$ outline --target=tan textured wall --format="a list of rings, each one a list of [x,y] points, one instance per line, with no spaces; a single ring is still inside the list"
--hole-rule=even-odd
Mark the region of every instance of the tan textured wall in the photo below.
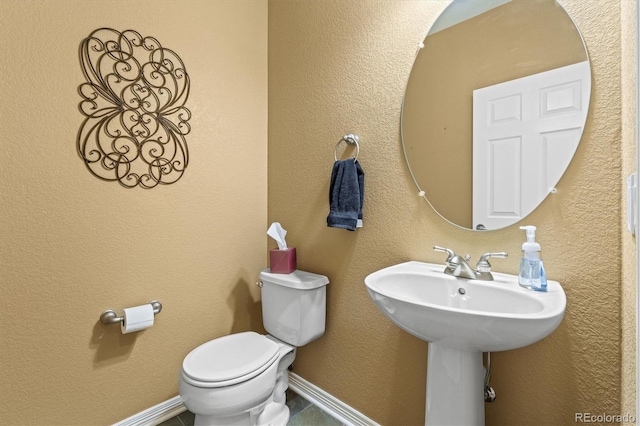
[[[0,125],[3,140],[0,144],[0,311],[0,368],[2,372],[0,423],[16,425],[110,424],[177,395],[178,371],[186,353],[204,341],[234,331],[261,329],[258,289],[253,284],[260,269],[266,265],[267,41],[267,3],[263,1],[140,1],[68,0],[44,1],[6,0],[0,1],[0,76]],[[91,176],[76,153],[75,138],[82,119],[77,107],[80,100],[77,89],[83,80],[78,57],[79,43],[92,31],[103,26],[155,36],[166,47],[174,49],[184,61],[192,83],[187,107],[192,111],[192,131],[187,137],[191,160],[185,175],[177,184],[148,190],[127,189]],[[144,303],[156,297],[165,305],[153,328],[136,334],[120,335],[119,327],[98,324],[99,313],[108,308],[117,309]]]
[[[469,252],[475,259],[485,251],[509,251],[511,258],[494,262],[495,270],[516,273],[523,233],[515,226],[486,234],[457,229],[441,220],[418,195],[403,160],[399,138],[400,105],[416,46],[446,2],[326,0],[321,2],[297,0],[270,0],[269,5],[269,221],[279,220],[289,232],[290,244],[298,247],[298,267],[330,276],[327,333],[319,340],[299,349],[295,371],[384,425],[416,425],[424,422],[426,344],[393,326],[377,309],[366,292],[363,281],[368,272],[409,259],[443,262],[442,256],[430,248],[435,244],[448,246],[462,253]],[[526,348],[492,355],[492,381],[499,398],[487,407],[486,417],[488,425],[572,425],[575,412],[616,413],[620,411],[621,360],[620,323],[621,241],[620,2],[616,0],[563,0],[584,35],[592,59],[593,91],[589,118],[581,144],[567,172],[557,187],[559,192],[546,200],[525,222],[537,226],[549,277],[562,283],[569,299],[564,321],[552,336]],[[328,187],[335,143],[347,132],[357,132],[361,138],[360,159],[367,178],[363,228],[353,232],[326,227]]]
[[[620,412],[633,414],[636,410],[636,275],[636,239],[627,231],[626,222],[627,218],[626,211],[623,209],[622,234],[622,248],[623,252],[622,273],[622,293],[621,297],[622,335],[621,407]],[[622,169],[624,179],[636,170],[636,39],[635,26],[636,2],[631,0],[623,0],[621,4],[622,56],[621,60],[622,80],[622,156],[623,160]],[[622,206],[626,206],[627,200],[625,187],[623,187]]]

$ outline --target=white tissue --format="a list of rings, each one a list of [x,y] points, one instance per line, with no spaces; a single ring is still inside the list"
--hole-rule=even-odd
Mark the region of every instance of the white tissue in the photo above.
[[[149,304],[124,309],[124,319],[121,324],[121,330],[123,334],[125,334],[143,330],[150,327],[154,324],[154,315],[153,306]]]
[[[272,223],[267,232],[268,235],[276,241],[280,250],[287,249],[287,245],[285,239],[287,232],[281,225],[279,222]]]

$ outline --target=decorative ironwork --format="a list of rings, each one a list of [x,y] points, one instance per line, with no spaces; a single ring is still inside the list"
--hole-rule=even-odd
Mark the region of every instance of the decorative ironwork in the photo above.
[[[80,47],[80,60],[82,69],[87,81],[79,86],[79,92],[83,99],[78,106],[85,117],[77,136],[77,150],[89,170],[100,179],[118,182],[125,187],[132,188],[138,185],[144,188],[152,188],[160,184],[172,184],[181,178],[188,164],[188,151],[185,135],[189,134],[191,113],[185,106],[190,91],[190,81],[183,62],[175,52],[163,47],[154,37],[142,37],[137,31],[127,30],[121,33],[111,28],[99,28],[83,40]]]

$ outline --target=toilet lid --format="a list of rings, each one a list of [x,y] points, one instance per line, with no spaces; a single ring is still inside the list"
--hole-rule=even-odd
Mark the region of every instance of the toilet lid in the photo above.
[[[188,354],[183,361],[183,371],[186,376],[201,382],[217,382],[226,381],[248,375],[253,372],[259,373],[262,367],[268,364],[277,356],[278,346],[274,341],[254,332],[244,332],[221,337],[200,345]],[[244,378],[247,380],[254,376]]]

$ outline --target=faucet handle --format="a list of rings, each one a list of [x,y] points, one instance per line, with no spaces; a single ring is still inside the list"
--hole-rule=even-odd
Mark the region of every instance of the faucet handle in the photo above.
[[[490,258],[508,258],[508,252],[498,252],[496,253],[486,253],[481,256],[477,263],[476,268],[477,272],[491,272],[491,265],[488,260]]]
[[[447,262],[455,256],[455,252],[454,254],[453,250],[443,247],[437,246],[433,246],[433,250],[435,251],[447,253],[448,257],[447,258]]]

